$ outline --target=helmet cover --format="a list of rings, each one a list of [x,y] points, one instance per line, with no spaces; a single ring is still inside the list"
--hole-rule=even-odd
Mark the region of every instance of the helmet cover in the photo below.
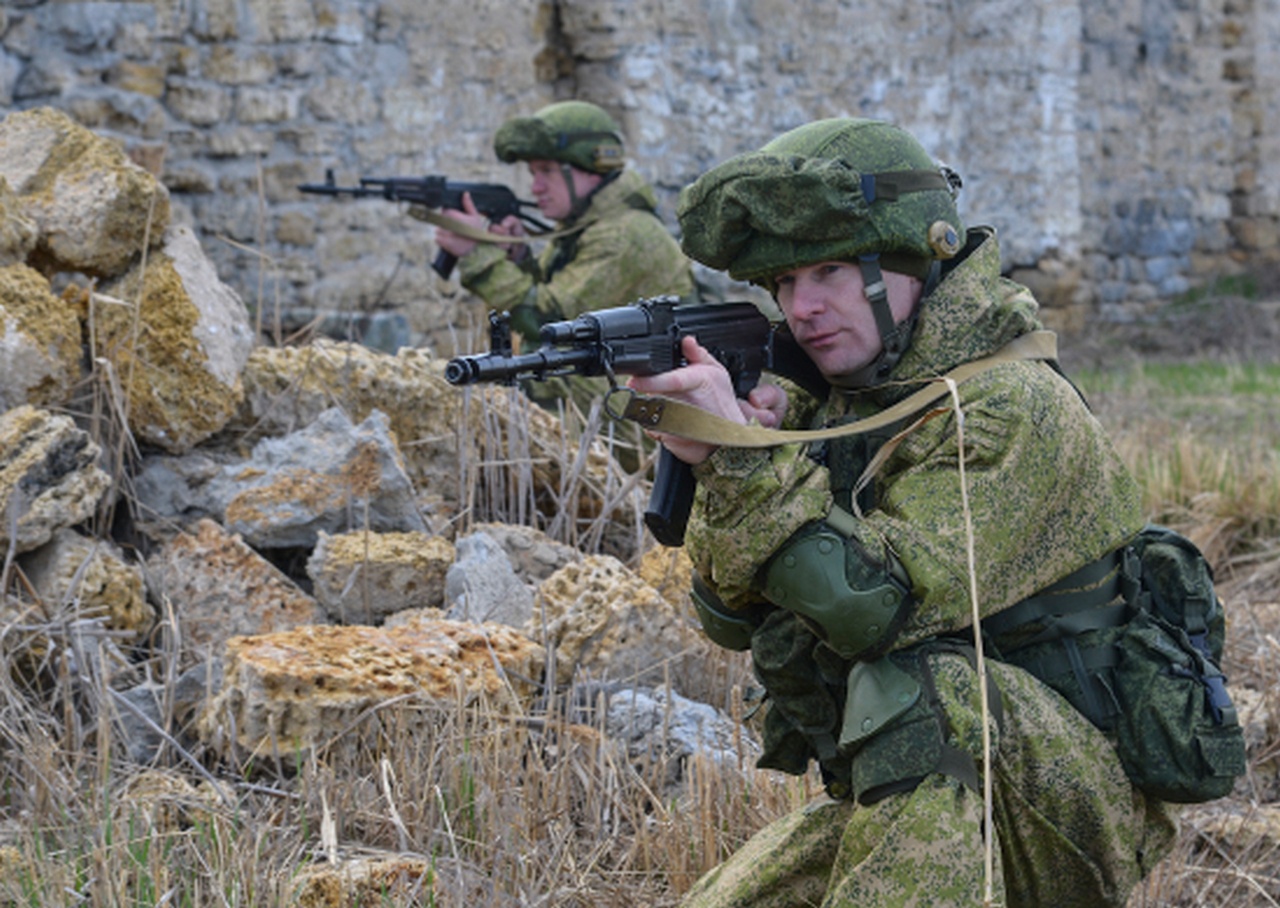
[[[619,126],[609,114],[596,105],[581,101],[566,101],[555,103],[543,108],[530,117],[516,117],[505,122],[495,134],[494,149],[498,159],[508,164],[520,160],[552,160],[566,163],[585,171],[603,174],[624,167],[624,147]]]
[[[709,267],[727,271],[732,278],[770,285],[775,275],[823,261],[851,261],[868,254],[880,254],[887,269],[921,274],[932,260],[951,258],[961,249],[964,232],[954,201],[959,178],[935,161],[907,131],[886,122],[857,118],[819,120],[784,133],[756,151],[738,155],[712,169],[681,191],[677,212],[685,253]]]

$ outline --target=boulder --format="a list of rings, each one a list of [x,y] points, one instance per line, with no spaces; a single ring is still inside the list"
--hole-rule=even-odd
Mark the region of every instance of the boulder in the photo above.
[[[119,274],[151,246],[159,243],[170,221],[169,191],[151,174],[130,160],[118,143],[99,136],[56,109],[40,108],[8,114],[0,123],[0,174],[20,200],[26,215],[36,226],[37,240],[29,262],[45,273],[74,272],[107,279]]]
[[[310,626],[269,634],[233,637],[226,643],[223,682],[198,723],[200,737],[217,752],[245,756],[292,756],[320,745],[357,749],[363,740],[356,723],[394,705],[414,736],[429,740],[433,725],[454,715],[460,704],[475,703],[482,717],[524,708],[542,664],[542,649],[520,633],[506,626],[433,619],[386,628],[363,626]]]
[[[176,227],[165,233],[163,246],[122,276],[104,283],[86,308],[92,325],[93,355],[109,362],[126,398],[130,428],[139,439],[173,453],[185,453],[222,429],[239,406],[243,391],[239,376],[253,348],[253,334],[243,302],[220,280],[189,227]]]
[[[22,567],[35,591],[48,603],[76,603],[78,614],[88,618],[101,617],[109,629],[123,631],[126,642],[137,642],[152,628],[156,613],[147,601],[142,571],[139,566],[127,563],[119,547],[107,539],[92,539],[66,527],[55,531],[50,542],[22,558]]]
[[[21,202],[13,191],[4,177],[0,176],[0,268],[6,268],[15,264],[24,264],[36,245],[37,229],[34,221],[27,215]]]
[[[527,624],[533,613],[533,590],[518,577],[504,549],[486,533],[478,532],[459,539],[457,545],[457,558],[446,574],[445,595],[449,617],[459,620],[496,622],[519,628]]]
[[[57,415],[25,404],[0,414],[0,549],[13,544],[18,553],[30,551],[47,543],[58,529],[77,525],[92,516],[111,483],[110,476],[97,465],[100,447],[67,416]]]
[[[289,883],[292,893],[289,903],[302,908],[348,908],[388,904],[405,905],[438,905],[436,892],[438,875],[435,861],[404,855],[381,857],[361,857],[332,862],[319,862],[308,864],[292,875]]]
[[[306,566],[307,575],[312,579],[314,596],[334,623],[380,625],[389,616],[409,609],[440,608],[444,602],[445,575],[455,558],[455,545],[445,538],[420,532],[389,532],[357,531],[332,535],[322,531]]]
[[[612,552],[628,555],[634,550],[638,490],[631,489],[630,478],[598,442],[579,448],[556,417],[527,400],[518,390],[502,387],[455,388],[443,379],[445,361],[418,349],[402,349],[393,356],[353,344],[319,339],[303,347],[255,348],[243,372],[244,402],[224,434],[235,443],[292,432],[313,422],[322,411],[336,405],[359,421],[376,409],[386,413],[404,456],[406,470],[417,493],[421,508],[435,526],[444,527],[464,513],[476,522],[497,521],[562,528],[555,539],[594,529]]]
[[[190,649],[218,652],[229,638],[239,635],[268,633],[326,621],[326,616],[315,600],[241,539],[211,520],[200,520],[192,533],[180,532],[147,559],[146,572],[149,596],[157,603],[162,619],[173,617],[181,645]]]
[[[211,448],[176,457],[166,455],[145,457],[134,482],[140,529],[154,539],[169,535],[168,525],[189,525],[201,519],[213,519],[242,535],[248,543],[259,549],[314,548],[321,532],[332,534],[368,530],[375,532],[428,532],[426,521],[419,511],[397,442],[383,413],[373,410],[358,426],[338,407],[319,413],[313,422],[286,436],[261,438],[246,457]]]
[[[0,412],[25,404],[56,407],[66,404],[81,371],[81,328],[74,308],[54,295],[46,278],[24,263],[0,267],[0,360],[4,365],[0,375]],[[0,220],[4,214],[0,202]]]
[[[691,614],[675,607],[614,557],[597,554],[561,568],[539,587],[538,607],[525,632],[535,639],[546,639],[554,649],[557,682],[565,684],[579,672],[598,680],[608,680],[634,685],[662,686],[669,680],[674,690],[688,697],[712,646],[691,620]]]

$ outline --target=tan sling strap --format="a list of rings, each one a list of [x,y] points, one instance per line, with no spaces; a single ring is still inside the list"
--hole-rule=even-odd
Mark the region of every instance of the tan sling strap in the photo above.
[[[949,383],[959,384],[995,366],[1010,362],[1030,360],[1054,360],[1057,356],[1056,333],[1046,330],[1038,330],[1022,335],[990,355],[961,365],[944,375],[926,380],[928,384],[892,406],[870,417],[836,426],[811,430],[777,430],[755,425],[741,425],[692,405],[669,398],[641,396],[627,388],[615,388],[609,395],[623,394],[628,398],[620,410],[606,398],[606,409],[615,418],[635,421],[646,429],[712,445],[747,448],[770,447],[793,442],[805,443],[870,432],[896,423],[921,411],[947,394]]]
[[[541,232],[523,235],[502,235],[475,228],[468,224],[421,205],[411,206],[410,214],[415,218],[445,229],[458,235],[477,242],[502,245],[525,242],[532,239],[543,240],[552,240],[580,232],[588,225],[584,224],[565,230]]]

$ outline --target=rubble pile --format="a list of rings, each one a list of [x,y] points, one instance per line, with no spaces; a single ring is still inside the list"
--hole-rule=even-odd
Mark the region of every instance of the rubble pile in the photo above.
[[[672,549],[641,553],[637,516],[644,494],[597,441],[580,450],[559,420],[508,388],[458,390],[443,380],[443,363],[420,349],[390,354],[326,339],[291,348],[264,346],[241,299],[219,278],[191,230],[171,223],[167,189],[114,145],[50,108],[9,114],[0,124],[0,550],[4,552],[0,628],[73,621],[98,628],[121,658],[109,678],[124,704],[125,748],[136,763],[152,763],[174,739],[234,765],[331,744],[334,729],[392,699],[421,705],[422,732],[430,735],[432,703],[484,702],[493,713],[530,710],[559,686],[586,680],[631,697],[609,727],[623,753],[733,745],[727,719],[702,703],[695,670],[710,648],[689,617],[687,559]],[[667,717],[637,732],[638,702]],[[162,652],[176,661],[163,672],[137,670]],[[654,737],[679,728],[695,729],[665,744]]]

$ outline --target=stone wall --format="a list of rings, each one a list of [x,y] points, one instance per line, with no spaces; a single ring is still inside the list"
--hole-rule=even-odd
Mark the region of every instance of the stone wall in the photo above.
[[[447,353],[469,340],[481,307],[430,270],[432,230],[390,202],[327,200],[296,191],[331,168],[343,185],[365,176],[448,174],[450,178],[507,182],[525,194],[525,173],[494,161],[489,136],[504,119],[566,96],[597,101],[626,127],[631,162],[657,185],[670,226],[678,189],[714,163],[811,119],[841,114],[898,120],[964,176],[962,215],[1000,228],[1008,271],[1033,285],[1060,326],[1093,312],[1131,318],[1218,276],[1275,266],[1280,218],[1280,0],[1079,0],[1031,5],[1004,0],[792,3],[788,0],[143,0],[128,2],[9,1],[0,14],[0,103],[10,110],[52,105],[121,143],[170,187],[176,219],[194,227],[222,276],[254,308],[265,332],[284,331],[310,313],[338,310],[364,330],[377,330],[381,313],[409,323],[412,339]]]

